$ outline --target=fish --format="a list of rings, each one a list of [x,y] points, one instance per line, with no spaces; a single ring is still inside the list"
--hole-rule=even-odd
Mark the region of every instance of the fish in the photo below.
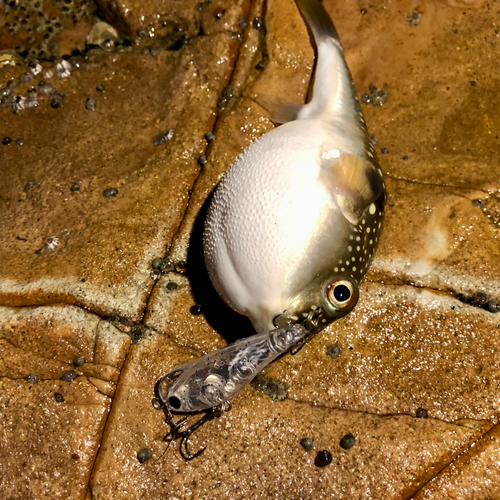
[[[241,391],[258,373],[277,357],[306,341],[331,323],[352,311],[359,299],[359,288],[374,256],[382,229],[386,191],[378,157],[372,145],[339,37],[331,18],[318,0],[295,0],[311,31],[317,50],[316,66],[310,101],[279,116],[284,123],[256,140],[241,153],[222,178],[211,202],[205,224],[203,245],[206,265],[213,285],[224,301],[234,310],[250,319],[257,333],[196,360],[177,367],[160,379],[157,387],[160,404],[169,411],[183,413],[196,412],[222,406]]]

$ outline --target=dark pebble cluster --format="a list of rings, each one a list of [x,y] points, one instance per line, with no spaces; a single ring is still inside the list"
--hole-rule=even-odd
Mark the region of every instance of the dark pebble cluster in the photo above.
[[[386,88],[379,88],[374,85],[369,85],[369,93],[366,93],[361,96],[361,101],[366,104],[371,104],[376,107],[379,106],[383,106],[387,101],[389,97],[389,90]]]
[[[500,303],[489,295],[483,292],[478,292],[468,297],[461,293],[456,295],[457,299],[464,303],[467,303],[475,307],[479,307],[493,313],[497,313],[500,312]]]
[[[166,258],[158,258],[160,257],[156,258],[152,261],[152,266],[153,270],[157,270],[161,274],[165,274],[167,273],[175,270],[175,267],[173,263],[170,259]]]
[[[144,338],[146,331],[146,327],[142,324],[136,324],[131,327],[130,333],[129,331],[128,333],[131,338],[131,343],[134,344],[138,342],[143,338]]]

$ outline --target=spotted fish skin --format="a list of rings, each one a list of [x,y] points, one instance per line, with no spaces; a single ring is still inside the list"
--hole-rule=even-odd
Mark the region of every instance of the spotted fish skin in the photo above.
[[[213,284],[226,303],[238,312],[250,318],[257,332],[269,331],[278,325],[301,321],[314,311],[320,311],[316,319],[320,328],[348,312],[355,304],[343,309],[332,305],[328,291],[333,283],[346,279],[358,288],[372,260],[378,243],[384,215],[385,189],[378,158],[371,144],[352,80],[335,27],[321,3],[316,0],[297,0],[297,5],[312,31],[317,49],[317,63],[311,101],[303,106],[293,119],[253,142],[234,162],[221,181],[213,198],[206,221],[204,240],[205,261]]]

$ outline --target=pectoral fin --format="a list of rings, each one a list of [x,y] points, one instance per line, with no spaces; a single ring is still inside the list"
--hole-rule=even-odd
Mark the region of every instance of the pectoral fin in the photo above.
[[[327,167],[330,171],[328,177],[329,187],[336,202],[340,208],[344,216],[354,225],[358,222],[366,208],[372,203],[379,198],[384,189],[382,177],[373,164],[362,158],[349,154],[345,154],[336,159]]]

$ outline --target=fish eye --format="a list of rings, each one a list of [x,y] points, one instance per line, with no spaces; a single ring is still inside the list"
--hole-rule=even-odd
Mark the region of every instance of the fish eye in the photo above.
[[[336,280],[327,285],[326,295],[329,302],[336,310],[344,310],[353,307],[357,301],[358,295],[356,284],[348,280]]]

